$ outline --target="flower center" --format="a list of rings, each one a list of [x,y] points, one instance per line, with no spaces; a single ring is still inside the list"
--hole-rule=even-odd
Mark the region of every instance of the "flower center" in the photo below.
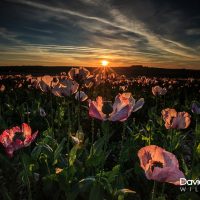
[[[15,134],[13,138],[13,141],[19,140],[24,141],[25,139],[25,138],[22,132],[19,132],[15,133]]]
[[[113,102],[109,101],[104,101],[102,109],[102,111],[105,115],[106,114],[107,117],[109,117],[109,113],[110,115],[113,111],[113,108],[111,103]]]
[[[158,161],[153,161],[151,167],[152,172],[154,170],[154,166],[155,167],[163,168],[163,163],[162,163]]]

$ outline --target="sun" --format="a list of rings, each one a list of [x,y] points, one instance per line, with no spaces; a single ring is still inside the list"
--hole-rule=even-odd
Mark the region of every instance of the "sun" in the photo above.
[[[105,67],[110,63],[106,60],[102,60],[101,63],[102,66]]]

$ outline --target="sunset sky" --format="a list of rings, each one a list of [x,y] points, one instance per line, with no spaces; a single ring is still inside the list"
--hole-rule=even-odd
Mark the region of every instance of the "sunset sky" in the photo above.
[[[57,66],[99,66],[102,60],[108,60],[110,66],[120,66],[141,65],[157,67],[200,69],[200,5],[199,0],[178,1],[172,0],[83,0],[34,0],[30,1],[22,0],[0,0],[0,65],[34,65]]]

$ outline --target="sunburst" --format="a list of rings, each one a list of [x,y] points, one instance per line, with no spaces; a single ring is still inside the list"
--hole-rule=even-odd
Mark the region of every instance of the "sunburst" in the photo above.
[[[109,63],[107,60],[103,60],[102,59],[101,64],[103,67],[107,67]]]

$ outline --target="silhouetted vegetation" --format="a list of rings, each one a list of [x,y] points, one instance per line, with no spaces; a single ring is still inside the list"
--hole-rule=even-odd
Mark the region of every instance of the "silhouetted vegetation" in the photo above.
[[[161,68],[145,67],[141,65],[134,65],[130,67],[115,67],[113,68],[115,72],[119,74],[123,74],[130,78],[133,77],[143,76],[150,77],[160,77],[179,78],[186,78],[191,77],[196,78],[200,78],[200,70],[179,69],[165,69]],[[71,66],[66,67],[64,66],[55,66],[51,67],[45,66],[5,66],[7,67],[2,66],[1,68],[0,66],[0,74],[24,74],[41,75],[50,74],[48,75],[60,74],[60,72],[68,72],[71,67]],[[92,71],[94,70],[94,67],[88,67],[89,70]]]

